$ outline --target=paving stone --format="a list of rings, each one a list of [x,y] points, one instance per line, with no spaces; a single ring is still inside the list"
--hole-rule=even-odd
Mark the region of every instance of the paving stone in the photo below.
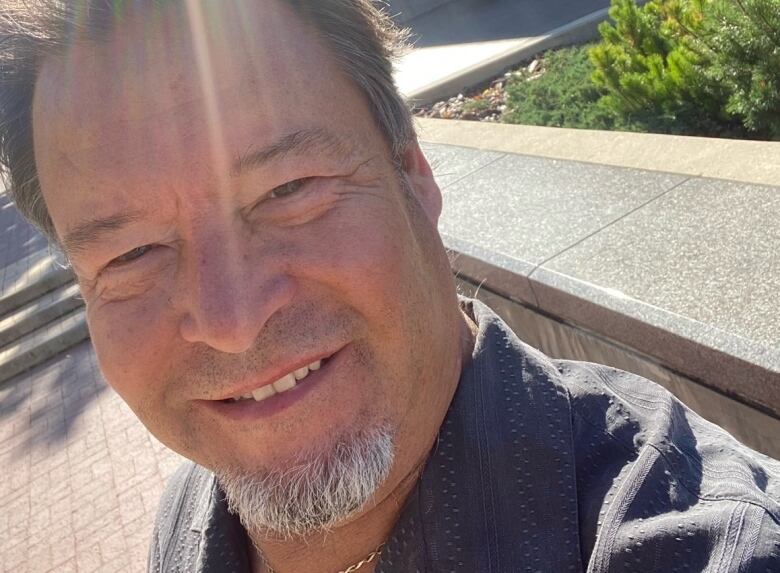
[[[75,558],[71,558],[66,561],[61,563],[56,563],[52,568],[47,571],[47,573],[78,573],[77,564]]]
[[[146,571],[146,557],[158,500],[167,478],[182,458],[155,442],[117,395],[108,389],[98,369],[90,343],[86,341],[60,357],[6,383],[0,390],[0,436],[7,438],[0,442],[0,465],[4,473],[0,486],[0,534],[4,540],[0,545],[0,571],[45,573],[66,571],[139,572]],[[111,449],[117,437],[124,444],[121,453]],[[106,420],[111,420],[118,434],[103,426]],[[7,427],[14,427],[17,431],[7,434]],[[76,399],[68,408],[65,401]],[[51,420],[56,425],[52,434]]]
[[[439,225],[440,231],[449,236],[483,247],[491,252],[534,265],[541,264],[669,191],[685,180],[683,176],[591,165],[517,155],[506,155],[491,163],[489,169],[482,169],[447,186],[447,195]]]
[[[29,570],[28,565],[28,554],[26,544],[19,543],[15,545],[2,549],[2,559],[1,561],[4,573],[14,573],[25,572]]]
[[[52,551],[51,546],[47,543],[28,543],[28,563],[30,570],[34,572],[39,571],[44,571],[48,569],[53,565],[52,560]]]
[[[780,339],[780,315],[776,312],[777,296],[780,291],[780,225],[780,188],[697,179],[687,182],[670,193],[548,262],[545,267],[589,283],[612,289],[633,298],[768,347],[775,347]]]
[[[95,543],[85,548],[77,548],[76,560],[77,568],[80,573],[88,573],[99,570],[103,562],[101,557],[99,544]]]
[[[446,198],[447,192],[447,187],[465,177],[471,175],[484,168],[505,155],[499,152],[478,150],[455,146],[421,143],[421,147],[434,173],[436,180]]]
[[[780,286],[780,259],[776,253],[780,238],[776,221],[780,215],[779,188],[715,180],[693,179],[553,258],[532,274],[538,306],[563,320],[579,324],[649,355],[670,368],[698,380],[713,389],[775,416],[780,416],[780,325],[776,301]]]

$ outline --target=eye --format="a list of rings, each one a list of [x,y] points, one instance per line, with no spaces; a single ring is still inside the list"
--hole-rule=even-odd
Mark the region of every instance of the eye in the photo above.
[[[134,249],[112,260],[109,264],[111,266],[118,266],[130,263],[142,257],[154,248],[154,245],[145,245]]]
[[[300,178],[302,179],[297,179],[276,187],[270,192],[269,197],[272,199],[281,199],[292,195],[301,189],[309,182],[311,178]]]

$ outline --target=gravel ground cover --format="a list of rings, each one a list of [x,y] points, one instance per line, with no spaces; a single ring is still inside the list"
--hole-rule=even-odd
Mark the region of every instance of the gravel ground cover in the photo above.
[[[545,73],[544,56],[541,55],[517,67],[490,81],[458,94],[448,99],[439,101],[429,105],[419,106],[414,109],[414,115],[419,117],[494,122],[500,122],[501,118],[507,107],[506,102],[507,98],[506,85],[511,79],[526,77],[526,81],[532,81]]]

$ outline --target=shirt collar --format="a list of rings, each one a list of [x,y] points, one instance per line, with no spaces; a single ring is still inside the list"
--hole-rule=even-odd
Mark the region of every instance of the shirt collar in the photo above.
[[[439,434],[438,442],[380,560],[377,573],[477,571],[486,572],[530,570],[539,571],[582,571],[579,542],[578,513],[572,437],[571,413],[568,393],[558,382],[558,370],[540,353],[524,344],[494,312],[478,301],[462,301],[462,306],[479,327],[471,363],[464,366],[460,383]]]

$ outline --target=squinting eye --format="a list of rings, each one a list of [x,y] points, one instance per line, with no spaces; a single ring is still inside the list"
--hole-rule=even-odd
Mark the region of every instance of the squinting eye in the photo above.
[[[303,178],[288,182],[275,188],[270,192],[269,197],[273,199],[279,199],[284,198],[293,194],[300,190],[309,180],[311,178]]]
[[[152,245],[145,245],[134,249],[116,258],[111,261],[110,265],[120,265],[129,263],[134,261],[142,257],[148,252],[155,247]]]

